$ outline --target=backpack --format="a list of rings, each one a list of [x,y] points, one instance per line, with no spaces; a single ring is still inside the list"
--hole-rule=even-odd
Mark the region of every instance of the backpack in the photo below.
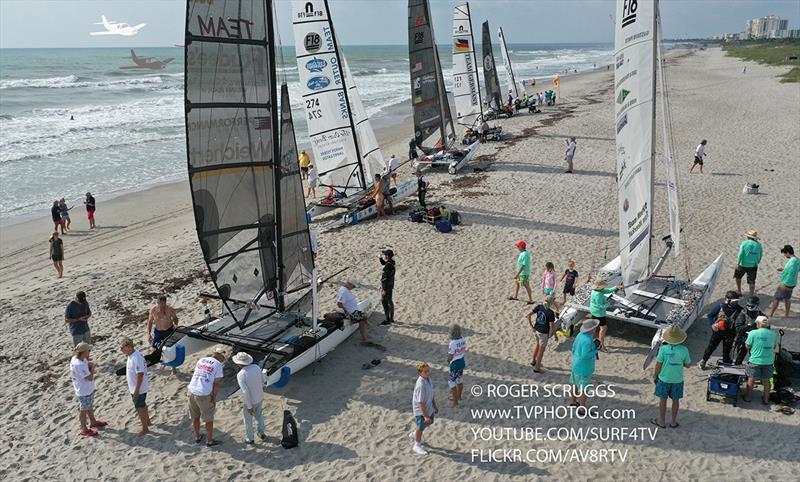
[[[424,210],[415,210],[408,213],[408,220],[412,222],[420,223],[423,222],[423,216],[425,212]]]
[[[284,416],[282,426],[282,436],[281,445],[286,449],[297,447],[299,443],[297,431],[297,425],[295,420],[289,410],[284,410]]]
[[[451,222],[445,219],[436,222],[435,227],[438,232],[443,233],[448,233],[452,231],[452,226]]]
[[[460,225],[461,223],[460,214],[456,211],[450,211],[449,216],[449,220],[452,225]]]

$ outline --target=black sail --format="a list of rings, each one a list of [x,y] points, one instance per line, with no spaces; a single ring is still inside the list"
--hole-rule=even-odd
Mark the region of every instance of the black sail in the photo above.
[[[488,21],[485,21],[482,26],[482,39],[483,61],[484,79],[487,92],[487,100],[493,109],[500,109],[502,105],[502,95],[500,90],[500,86],[494,58]]]
[[[417,145],[424,151],[446,148],[455,140],[453,121],[447,97],[438,53],[433,33],[428,0],[409,0],[408,5],[409,58],[414,126],[414,134]]]
[[[274,164],[278,142],[277,123],[274,55],[271,0],[188,0],[186,14],[185,55],[185,112],[188,167],[198,236],[204,257],[218,292],[230,311],[229,301],[249,302],[277,296],[281,289],[278,276]]]

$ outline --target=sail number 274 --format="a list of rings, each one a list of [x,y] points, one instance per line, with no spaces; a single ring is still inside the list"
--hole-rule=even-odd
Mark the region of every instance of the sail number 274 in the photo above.
[[[322,117],[322,112],[319,108],[319,99],[316,98],[312,99],[306,99],[306,107],[308,118],[308,120],[319,119]]]

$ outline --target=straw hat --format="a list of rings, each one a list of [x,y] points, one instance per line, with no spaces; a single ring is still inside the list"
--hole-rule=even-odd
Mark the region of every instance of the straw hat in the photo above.
[[[672,345],[676,345],[682,343],[687,337],[687,333],[678,326],[673,324],[668,327],[663,334],[663,340],[667,343]]]
[[[593,331],[600,324],[599,320],[595,319],[590,319],[586,321],[585,321],[581,324],[580,331],[581,333],[585,333]]]
[[[84,342],[81,342],[77,344],[75,348],[75,352],[78,353],[88,352],[90,351],[92,347],[88,343]]]
[[[745,233],[745,235],[747,238],[754,239],[759,239],[758,233],[756,230],[752,229],[748,229]]]
[[[592,289],[603,289],[607,287],[608,285],[607,281],[603,280],[597,280],[592,284]]]
[[[237,353],[233,356],[232,360],[235,364],[245,366],[249,365],[253,363],[253,357],[247,353],[242,351]]]

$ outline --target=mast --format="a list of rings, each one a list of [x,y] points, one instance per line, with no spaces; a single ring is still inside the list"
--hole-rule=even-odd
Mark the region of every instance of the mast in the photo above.
[[[331,30],[331,37],[334,46],[335,56],[341,72],[343,92],[344,98],[348,108],[348,118],[353,137],[353,140],[356,152],[359,175],[362,185],[366,188],[373,180],[366,180],[365,178],[361,154],[358,141],[358,137],[355,124],[353,120],[351,104],[350,105],[348,90],[344,73],[344,66],[340,54],[332,19],[330,16],[330,9],[328,4],[328,0],[324,0],[324,4],[325,8],[328,13],[328,23]]]
[[[652,50],[653,61],[651,101],[652,108],[651,125],[651,155],[650,160],[651,166],[650,189],[650,202],[653,203],[655,199],[655,184],[654,179],[656,155],[656,105],[657,85],[656,78],[660,61],[658,55],[658,19],[659,13],[658,0],[653,0]],[[648,276],[653,274],[651,258],[652,258],[652,244],[655,208],[654,210],[651,205],[650,210],[649,247],[648,254]]]
[[[282,223],[281,200],[281,182],[282,172],[280,168],[281,162],[281,146],[279,138],[277,142],[273,141],[272,148],[273,152],[273,191],[275,211],[275,227],[273,231],[276,249],[276,306],[279,311],[285,310],[285,289],[283,281],[285,268],[282,253]],[[274,134],[279,132],[279,125],[277,107],[276,69],[269,69],[271,106],[271,120]],[[273,13],[271,2],[267,2],[266,14],[268,39],[274,39]],[[268,41],[268,54],[274,63],[275,55],[274,41]],[[277,138],[277,135],[273,135],[273,139]]]

